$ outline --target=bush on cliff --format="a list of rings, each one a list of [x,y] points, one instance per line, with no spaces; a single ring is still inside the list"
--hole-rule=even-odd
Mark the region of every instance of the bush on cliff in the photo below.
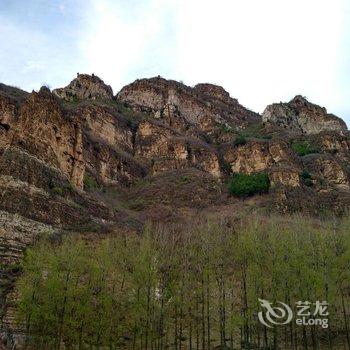
[[[84,188],[87,189],[96,189],[98,186],[96,181],[91,175],[87,174],[85,174],[84,179]]]
[[[294,152],[300,156],[303,156],[314,153],[319,153],[319,150],[311,145],[309,141],[305,140],[306,141],[295,142],[292,144],[292,148]]]
[[[233,143],[235,147],[236,146],[245,145],[247,142],[246,138],[242,135],[238,135],[234,141]]]
[[[257,194],[267,193],[270,187],[270,181],[266,173],[258,173],[250,174],[238,173],[234,174],[229,184],[229,190],[232,195],[240,197],[246,197],[251,196]]]

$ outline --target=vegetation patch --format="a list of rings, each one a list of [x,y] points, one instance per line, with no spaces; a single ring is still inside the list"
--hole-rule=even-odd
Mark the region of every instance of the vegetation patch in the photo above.
[[[305,140],[306,141],[299,141],[293,142],[292,147],[293,151],[300,156],[304,156],[309,154],[318,153],[319,153],[319,149],[315,147],[312,146],[309,141]]]
[[[269,139],[272,137],[268,135],[265,135],[263,129],[264,129],[263,124],[259,123],[257,124],[253,124],[248,126],[243,130],[240,131],[240,135],[241,135],[246,138]]]
[[[270,181],[268,175],[265,173],[258,173],[250,174],[238,173],[234,174],[229,184],[229,188],[230,194],[239,197],[248,197],[257,194],[262,194],[268,192],[270,187]]]
[[[52,179],[51,179],[49,183],[49,187],[51,192],[56,195],[61,196],[63,196],[67,194],[75,192],[74,191],[74,189],[71,183],[67,182],[63,182]]]
[[[246,138],[243,135],[239,134],[233,142],[234,146],[236,146],[245,145],[247,142]]]
[[[127,204],[128,209],[132,210],[141,211],[143,210],[150,204],[149,201],[143,198],[135,198],[134,200],[130,200]]]
[[[301,174],[301,176],[300,174],[302,180],[304,184],[305,185],[309,187],[312,187],[313,186],[312,177],[310,173],[308,171],[304,170]]]
[[[98,185],[95,179],[90,175],[86,173],[84,176],[84,188],[87,189],[95,189],[99,186]]]
[[[56,186],[55,185],[52,189],[52,191],[56,194],[60,196],[63,196],[63,192],[64,192],[62,187]]]
[[[103,228],[101,225],[95,222],[92,221],[87,223],[78,226],[77,228],[76,226],[76,231],[80,232],[84,232],[84,233],[88,232],[92,233],[93,232],[100,232]]]
[[[262,309],[258,299],[274,302],[276,297],[294,309],[299,301],[310,302],[310,311],[314,313],[316,300],[327,301],[334,335],[346,340],[348,316],[343,305],[349,305],[349,271],[350,241],[349,236],[350,220],[346,218],[339,221],[315,221],[297,216],[287,219],[272,217],[248,217],[231,226],[222,221],[214,222],[209,220],[184,227],[182,232],[172,227],[165,228],[148,226],[141,235],[119,235],[93,243],[72,236],[64,238],[62,244],[44,241],[27,250],[23,264],[23,272],[16,284],[17,297],[14,301],[15,319],[26,331],[27,349],[59,349],[61,344],[68,349],[241,349],[243,344],[250,344],[245,349],[276,349],[275,344],[282,344],[282,349],[292,349],[296,343],[303,347],[327,329],[315,328],[315,333],[296,331],[286,337],[284,329],[263,328],[256,315]]]

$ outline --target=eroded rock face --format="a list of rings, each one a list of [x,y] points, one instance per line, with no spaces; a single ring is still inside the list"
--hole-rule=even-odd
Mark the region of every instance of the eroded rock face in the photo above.
[[[269,172],[269,177],[271,182],[271,186],[282,185],[286,187],[300,187],[301,185],[300,173],[300,169],[298,168],[287,166],[283,166],[281,167],[277,167]]]
[[[19,263],[23,255],[25,248],[30,244],[32,244],[37,237],[42,234],[49,234],[55,232],[52,226],[44,224],[31,220],[19,215],[6,212],[0,210],[0,254],[1,262],[8,265],[11,264]]]
[[[41,90],[39,93],[33,92],[24,103],[19,111],[19,119],[12,137],[11,144],[24,149],[29,153],[35,155],[40,159],[49,164],[61,170],[68,178],[75,187],[82,188],[84,173],[84,163],[83,154],[82,131],[80,121],[64,114],[57,100],[49,91]]]
[[[200,141],[187,138],[168,128],[150,121],[145,121],[140,124],[136,135],[135,144],[135,156],[141,160],[146,158],[153,174],[170,170],[181,169],[194,166],[201,170],[206,171],[218,179],[221,175],[219,161],[216,152],[207,144]]]
[[[109,110],[100,106],[89,105],[91,106],[78,107],[75,114],[78,120],[82,120],[83,124],[84,130],[94,137],[95,139],[100,140],[112,147],[118,147],[123,150],[131,152],[133,147],[133,133],[127,123],[127,121],[117,114],[114,114]]]
[[[236,104],[239,102],[235,99],[232,99],[227,91],[222,87],[217,85],[205,83],[201,83],[194,86],[194,90],[200,94],[201,94],[209,99],[214,100],[220,101],[224,103],[232,104]]]
[[[0,210],[0,260],[1,264],[0,271],[0,315],[5,317],[1,318],[2,332],[4,327],[8,327],[14,330],[17,324],[14,311],[11,305],[10,296],[13,291],[12,286],[18,274],[14,267],[18,265],[23,257],[24,252],[27,246],[33,244],[40,235],[47,234],[54,234],[55,230],[52,226],[31,220],[19,215]],[[0,333],[0,345],[2,338],[3,334]]]
[[[345,165],[343,161],[337,158],[330,154],[321,154],[316,156],[312,155],[309,156],[304,160],[307,165],[308,169],[310,169],[310,173],[316,174],[320,182],[320,189],[327,192],[335,188],[342,190],[349,190],[349,175]]]
[[[80,74],[78,73],[76,79],[72,80],[70,84],[66,87],[53,90],[53,94],[62,99],[68,101],[81,100],[92,99],[92,100],[100,98],[105,99],[113,99],[113,92],[110,86],[105,84],[100,78],[94,75]]]
[[[274,123],[281,127],[288,129],[295,132],[299,132],[307,134],[316,134],[323,131],[332,131],[343,132],[347,130],[347,127],[344,121],[337,117],[331,114],[328,114],[326,109],[311,103],[301,96],[296,96],[288,103],[273,104],[268,106],[263,113],[262,118],[265,123]]]
[[[228,93],[223,88],[209,84],[203,84],[197,85],[194,89],[177,82],[168,80],[159,77],[155,78],[138,80],[122,89],[117,96],[117,100],[135,109],[141,110],[154,115],[158,119],[163,119],[169,108],[177,111],[189,124],[197,126],[200,130],[211,134],[218,125],[229,125],[233,128],[238,129],[242,128],[250,123],[258,122],[260,119],[259,115],[246,109],[237,102],[237,100],[230,98]]]
[[[322,133],[318,135],[318,139],[316,141],[320,146],[323,151],[332,153],[336,155],[347,156],[349,156],[349,140],[347,136],[345,135],[334,132],[325,132],[327,133]]]
[[[237,173],[248,173],[248,174],[256,172],[264,171],[273,165],[279,163],[294,164],[298,164],[298,162],[285,141],[275,141],[255,140],[243,145],[236,147],[235,146],[227,147],[224,151],[224,161],[230,165],[232,172]]]
[[[10,143],[12,134],[14,129],[17,122],[17,115],[18,109],[14,101],[0,94],[0,148],[2,148],[6,145]]]
[[[130,186],[139,179],[145,176],[147,172],[144,166],[143,166],[128,153],[112,146],[100,140],[92,138],[92,135],[87,135],[84,139],[84,157],[86,165],[86,169],[97,178],[102,185],[112,186],[110,185],[119,186]]]

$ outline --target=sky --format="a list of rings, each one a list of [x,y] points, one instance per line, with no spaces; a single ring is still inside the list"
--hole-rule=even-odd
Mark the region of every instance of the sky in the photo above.
[[[288,101],[298,94],[306,96],[310,101],[326,107],[328,111],[342,117],[350,126],[350,0],[130,0],[0,0],[0,82],[16,86],[28,91],[39,89],[44,84],[54,88],[66,86],[78,73],[93,73],[99,76],[117,92],[125,85],[137,79],[160,75],[165,78],[181,81],[191,86],[201,82],[208,82],[221,85],[244,106],[261,113],[267,105],[275,102]]]

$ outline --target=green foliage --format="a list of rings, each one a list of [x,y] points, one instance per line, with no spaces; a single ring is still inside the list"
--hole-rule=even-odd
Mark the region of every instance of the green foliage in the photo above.
[[[88,232],[90,233],[95,232],[99,232],[102,230],[102,226],[99,224],[95,222],[88,222],[88,223],[81,225],[80,225],[74,229],[79,232],[84,232],[84,233]]]
[[[234,145],[238,146],[242,144],[245,144],[249,138],[254,138],[264,140],[268,140],[272,139],[272,135],[265,134],[264,128],[262,123],[258,123],[249,125],[244,129],[239,131],[235,141],[234,140]]]
[[[182,184],[183,184],[191,182],[191,178],[190,180],[189,176],[185,175],[182,175],[179,179],[179,183]]]
[[[127,205],[128,209],[139,211],[145,209],[145,208],[147,205],[147,200],[146,200],[142,198],[137,198],[132,201],[129,201]]]
[[[301,177],[303,182],[306,186],[311,187],[313,186],[312,177],[310,173],[307,171],[305,170],[301,173]]]
[[[96,181],[92,176],[87,173],[85,173],[84,178],[84,188],[87,189],[96,189],[98,186]]]
[[[74,188],[72,184],[70,183],[68,183],[66,187],[67,190],[71,193],[73,193],[74,192]]]
[[[293,151],[300,156],[303,156],[314,153],[319,153],[319,150],[311,145],[309,141],[305,140],[303,141],[298,141],[293,143],[292,146]]]
[[[229,133],[233,131],[231,130],[233,130],[231,126],[227,124],[225,124],[222,126],[222,130],[226,133]]]
[[[85,102],[86,101],[81,101],[77,96],[73,96],[71,100],[69,101],[61,100],[62,105],[68,109],[74,109],[79,105]]]
[[[270,136],[266,135],[263,134],[263,124],[261,123],[256,123],[254,124],[248,125],[246,128],[240,131],[240,135],[241,135],[246,138],[255,138],[262,139],[271,138]]]
[[[274,302],[278,300],[286,303],[296,312],[296,301],[326,300],[329,304],[329,317],[333,332],[330,336],[346,334],[347,316],[342,305],[349,305],[350,271],[350,220],[322,222],[296,216],[291,218],[249,218],[225,222],[206,221],[201,224],[196,222],[180,231],[178,226],[153,228],[147,227],[141,235],[121,235],[93,243],[71,237],[65,238],[60,245],[43,241],[35,247],[27,250],[23,265],[23,273],[16,285],[19,297],[16,306],[18,322],[26,329],[28,348],[43,349],[89,349],[179,349],[240,348],[241,344],[252,344],[250,348],[271,349],[277,344],[284,348],[293,348],[292,344],[311,344],[312,339],[326,339],[327,329],[309,328],[305,333],[293,323],[271,329],[262,327],[256,316],[261,309],[257,298]],[[262,343],[257,346],[258,338]]]
[[[52,189],[52,191],[56,194],[60,196],[63,196],[63,188],[58,186],[54,186]]]
[[[270,187],[270,181],[268,175],[265,173],[258,173],[250,174],[238,173],[234,174],[229,184],[229,190],[232,195],[240,197],[246,197],[251,196],[256,194],[260,194],[267,193]]]
[[[22,264],[19,262],[14,262],[10,264],[0,263],[0,269],[2,273],[5,272],[9,272],[16,273],[22,270]]]
[[[74,189],[71,183],[67,182],[58,181],[53,179],[51,179],[49,185],[51,192],[59,196],[63,196],[66,194],[74,192]]]
[[[247,142],[246,138],[243,135],[239,134],[233,142],[234,146],[236,146],[245,145]]]

